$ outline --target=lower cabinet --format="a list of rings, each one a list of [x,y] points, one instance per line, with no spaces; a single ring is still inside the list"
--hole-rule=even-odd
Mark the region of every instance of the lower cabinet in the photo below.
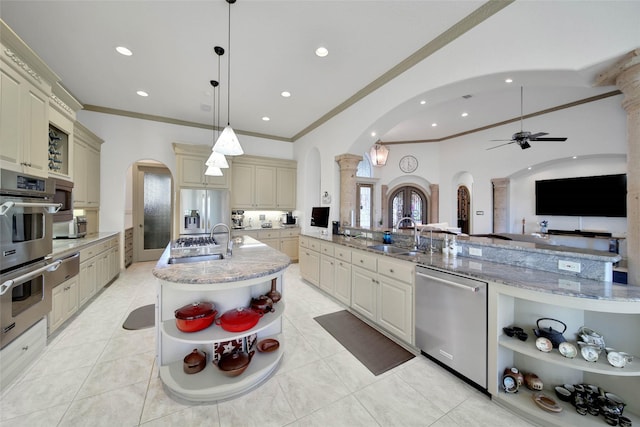
[[[49,334],[56,330],[64,322],[77,312],[79,305],[78,293],[79,287],[79,275],[72,278],[55,287],[52,291],[52,309],[48,318],[48,323]]]
[[[43,318],[29,329],[10,343],[0,351],[0,390],[4,390],[9,385],[20,375],[24,373],[26,368],[38,358],[43,352],[46,346],[47,328],[47,320]]]
[[[372,272],[356,266],[352,266],[352,284],[351,307],[374,322],[377,317],[377,273]]]
[[[80,264],[79,281],[79,303],[81,306],[87,302],[96,292],[97,274],[97,261],[93,258]]]
[[[319,247],[319,242],[314,242],[309,238],[301,236],[299,240],[299,256],[300,270],[302,278],[319,287],[320,273],[320,255],[318,251]]]
[[[291,228],[287,229],[274,229],[252,230],[232,230],[232,237],[236,237],[246,235],[256,239],[277,250],[287,255],[293,261],[298,261],[299,259],[298,241],[299,229],[297,228]]]

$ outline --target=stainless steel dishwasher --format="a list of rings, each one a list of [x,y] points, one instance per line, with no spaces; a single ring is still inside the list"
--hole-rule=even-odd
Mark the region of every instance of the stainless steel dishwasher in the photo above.
[[[415,330],[416,344],[426,356],[469,380],[483,390],[487,390],[487,283],[482,281],[422,266],[416,266],[416,281]]]

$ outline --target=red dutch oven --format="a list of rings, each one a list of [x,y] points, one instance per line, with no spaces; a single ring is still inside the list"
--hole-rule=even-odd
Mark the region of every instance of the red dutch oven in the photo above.
[[[214,321],[217,314],[217,311],[214,304],[210,302],[197,302],[183,306],[175,311],[176,325],[179,330],[183,332],[197,332],[210,326]]]
[[[257,324],[262,314],[252,309],[244,307],[229,310],[224,313],[216,320],[216,324],[218,324],[225,330],[231,332],[242,332],[250,329]]]

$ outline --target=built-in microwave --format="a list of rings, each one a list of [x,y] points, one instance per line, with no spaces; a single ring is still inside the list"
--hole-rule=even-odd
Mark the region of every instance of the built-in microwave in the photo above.
[[[55,185],[55,192],[53,202],[61,204],[62,206],[58,212],[53,214],[53,223],[67,222],[73,220],[73,182],[56,178],[54,179]]]

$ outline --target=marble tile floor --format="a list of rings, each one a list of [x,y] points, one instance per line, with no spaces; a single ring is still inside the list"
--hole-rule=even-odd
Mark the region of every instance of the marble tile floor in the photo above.
[[[432,426],[436,427],[471,426],[527,426],[531,425],[494,403],[487,397],[421,356],[379,376],[373,375],[312,319],[316,316],[344,308],[300,279],[298,263],[291,265],[285,274],[285,296],[287,303],[283,332],[287,341],[287,351],[279,368],[269,380],[255,390],[235,399],[209,404],[189,404],[172,399],[163,389],[155,365],[155,332],[153,328],[136,331],[124,330],[121,326],[129,312],[138,307],[155,302],[156,283],[151,271],[155,263],[134,263],[54,336],[39,359],[15,382],[2,393],[0,403],[0,427],[29,426],[142,426],[149,427],[172,426],[257,426],[262,427],[297,426]]]

